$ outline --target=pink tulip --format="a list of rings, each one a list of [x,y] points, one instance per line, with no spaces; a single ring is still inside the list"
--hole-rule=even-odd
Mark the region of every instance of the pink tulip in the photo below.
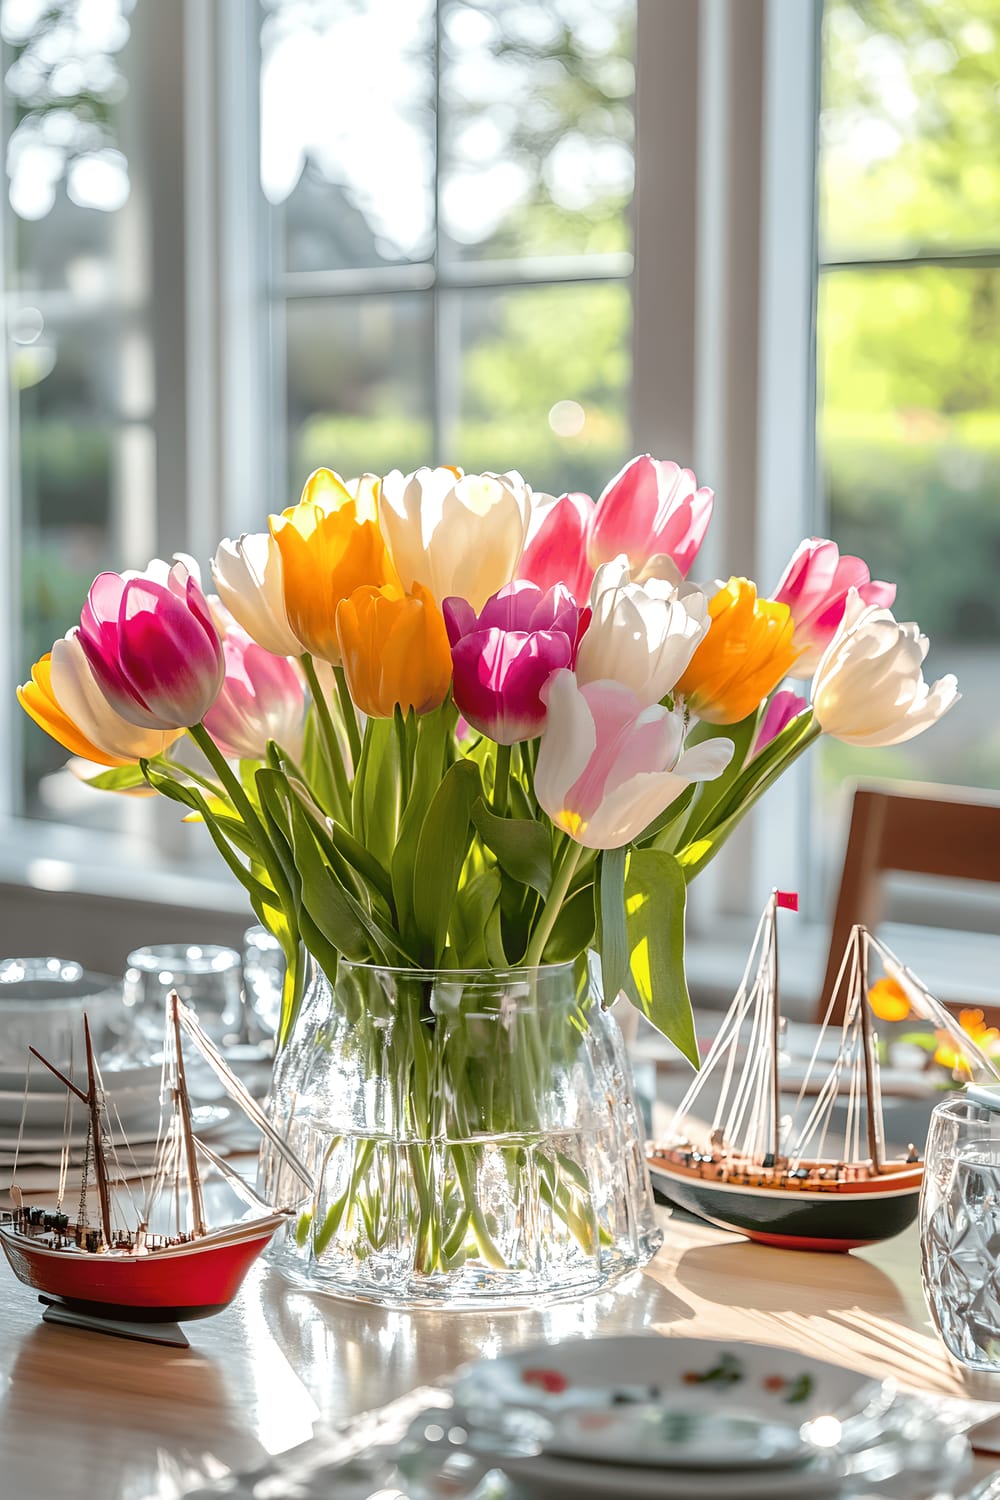
[[[594,503],[590,496],[582,493],[565,493],[557,499],[543,495],[534,495],[527,542],[518,569],[518,577],[533,582],[544,590],[561,583],[579,604],[584,604],[589,596],[594,569],[587,556],[589,530],[595,511]]]
[[[849,555],[841,557],[836,542],[812,537],[802,542],[793,555],[778,584],[773,599],[789,606],[795,626],[794,643],[802,652],[791,669],[791,675],[805,679],[811,676],[843,618],[849,589],[856,588],[863,604],[889,608],[895,600],[896,585],[870,579],[869,568],[860,558]]]
[[[673,462],[657,460],[645,455],[633,458],[609,484],[599,498],[591,524],[588,551],[589,561],[595,568],[624,553],[636,574],[652,556],[665,553],[679,569],[682,577],[686,576],[702,543],[712,514],[714,495],[709,488],[698,488],[694,474]]]
[[[553,671],[573,664],[582,614],[566,588],[560,583],[544,591],[528,580],[515,580],[490,597],[479,616],[465,599],[447,598],[442,607],[451,647],[454,671],[453,695],[456,705],[469,724],[498,743],[508,745],[534,737],[541,731],[547,714],[540,693]]]
[[[637,837],[694,781],[713,779],[727,767],[733,752],[733,742],[718,737],[684,750],[685,723],[683,710],[669,710],[658,704],[647,705],[625,684],[604,680],[580,686],[573,671],[555,672],[542,693],[549,713],[539,751],[534,780],[535,797],[554,824],[583,846],[600,850],[621,847]]]
[[[225,678],[221,692],[204,719],[205,726],[225,755],[232,759],[264,759],[268,740],[275,740],[295,759],[299,758],[302,748],[306,700],[303,679],[295,666],[288,658],[276,656],[261,647],[240,627],[234,624],[228,628],[223,639]]]
[[[783,690],[774,694],[768,704],[757,730],[751,751],[751,757],[759,753],[786,728],[789,723],[808,707],[808,700],[791,690]]]
[[[79,640],[95,678],[109,705],[128,722],[140,727],[166,730],[190,727],[200,722],[215,700],[223,683],[224,669],[221,643],[206,600],[194,576],[181,561],[170,568],[163,583],[148,575],[161,571],[153,565],[147,574],[124,575],[108,572],[97,576],[81,614]]]

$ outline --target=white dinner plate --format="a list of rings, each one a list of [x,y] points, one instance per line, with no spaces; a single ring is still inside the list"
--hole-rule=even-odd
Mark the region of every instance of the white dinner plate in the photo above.
[[[604,1500],[705,1500],[822,1500],[842,1493],[842,1473],[839,1463],[823,1454],[805,1467],[781,1470],[767,1469],[752,1471],[695,1471],[588,1462],[546,1454],[528,1458],[504,1458],[503,1471],[520,1484],[530,1484],[532,1496],[597,1496]]]
[[[100,1061],[103,1080],[106,1090],[115,1095],[120,1091],[142,1086],[158,1088],[162,1070],[161,1062],[137,1064],[133,1063],[120,1067],[115,1067],[112,1060],[105,1058]],[[64,1098],[65,1086],[42,1064],[32,1058],[30,1069],[30,1090],[31,1094],[52,1093]],[[0,1067],[0,1091],[23,1094],[28,1067],[19,1068]],[[86,1087],[86,1070],[78,1064],[71,1076],[81,1089]]]
[[[462,1367],[452,1381],[455,1401],[471,1412],[523,1407],[547,1416],[559,1430],[560,1419],[572,1411],[621,1414],[631,1406],[647,1412],[658,1407],[664,1417],[677,1411],[796,1428],[823,1414],[850,1415],[866,1406],[881,1391],[881,1383],[869,1377],[792,1351],[755,1344],[667,1337],[651,1334],[575,1340],[540,1346]],[[634,1435],[621,1423],[609,1431],[603,1450],[607,1458],[634,1462]],[[579,1457],[592,1458],[595,1450],[590,1438],[578,1449]],[[768,1444],[762,1443],[760,1465],[773,1462]],[[561,1453],[567,1457],[567,1427],[558,1439]],[[743,1467],[752,1461],[744,1455]]]
[[[66,1114],[66,1095],[48,1092],[28,1094],[26,1106],[23,1091],[18,1093],[0,1090],[0,1131],[8,1133],[19,1126],[23,1110],[27,1129],[32,1131],[47,1128],[61,1128]],[[112,1120],[116,1110],[127,1131],[130,1121],[146,1121],[157,1118],[160,1110],[159,1097],[159,1082],[153,1086],[143,1085],[133,1088],[117,1090],[108,1098],[112,1108]],[[85,1119],[85,1108],[79,1101],[73,1100],[71,1118],[74,1122]]]

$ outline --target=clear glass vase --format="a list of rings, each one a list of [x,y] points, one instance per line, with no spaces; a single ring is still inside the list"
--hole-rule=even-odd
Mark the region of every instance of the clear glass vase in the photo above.
[[[314,1176],[317,1190],[311,1206],[273,1243],[271,1258],[288,1277],[313,1289],[386,1304],[516,1305],[595,1291],[647,1262],[660,1245],[629,1067],[619,1028],[596,1000],[583,964],[502,971],[419,971],[340,963],[334,985],[316,969],[289,1042],[277,1060],[268,1113]],[[262,1186],[270,1201],[295,1201],[297,1179],[265,1143],[261,1161]]]
[[[927,1143],[920,1213],[922,1281],[929,1309],[943,1341],[954,1357],[974,1370],[1000,1372],[1000,1114],[956,1093],[933,1109]]]

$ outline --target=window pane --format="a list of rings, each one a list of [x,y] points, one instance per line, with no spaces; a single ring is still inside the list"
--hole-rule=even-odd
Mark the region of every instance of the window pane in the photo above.
[[[544,6],[533,0],[444,0],[441,9],[441,252],[459,257],[499,258],[622,251],[631,247],[627,213],[633,187],[633,117],[635,0],[552,0]]]
[[[152,548],[156,500],[152,434],[147,425],[154,407],[142,207],[132,189],[141,131],[127,90],[141,62],[130,26],[131,0],[72,11],[65,7],[19,5],[7,0],[0,8],[8,131],[7,176],[2,208],[8,240],[6,347],[16,448],[15,496],[19,514],[21,631],[14,648],[17,680],[77,618],[90,580],[104,567],[144,565]],[[20,720],[22,812],[65,818],[67,779],[48,776],[66,761],[66,753],[25,718]],[[116,826],[122,809],[115,799],[89,796],[70,815],[86,823]]]
[[[367,471],[381,473],[398,466],[407,472],[428,461],[432,452],[431,381],[432,310],[429,295],[402,295],[293,302],[286,307],[290,499],[296,499],[305,477],[318,466],[332,467],[346,478]]]
[[[628,397],[630,381],[630,292],[625,284],[611,283],[450,294],[445,309],[445,327],[452,311],[456,321],[455,336],[460,348],[460,405],[453,461],[470,471],[518,469],[535,489],[556,493],[577,489],[596,495],[629,455]]]
[[[1000,91],[1000,0],[826,0],[824,16],[820,178],[822,256],[828,260],[868,253],[906,254],[937,247],[987,247],[1000,243],[1000,157],[997,120]]]
[[[890,750],[864,751],[823,741],[822,774],[828,791],[849,777],[910,778],[995,788],[1000,782],[1000,599],[996,584],[1000,558],[1000,270],[923,268],[903,270],[837,271],[825,274],[820,287],[820,442],[830,532],[842,549],[864,557],[876,577],[897,581],[896,618],[918,621],[932,643],[925,672],[930,679],[955,671],[964,698],[931,732]]]
[[[292,271],[360,268],[427,259],[434,248],[434,0],[304,0],[263,0],[261,99],[261,180],[266,199],[280,211],[278,224],[279,264]]]

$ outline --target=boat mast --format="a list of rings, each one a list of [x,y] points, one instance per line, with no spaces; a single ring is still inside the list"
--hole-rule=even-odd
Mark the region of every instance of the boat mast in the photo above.
[[[175,1050],[175,1100],[185,1152],[194,1232],[196,1236],[203,1236],[206,1232],[203,1196],[197,1160],[197,1153],[190,1115],[190,1107],[185,1075],[179,1013],[179,998],[176,991],[171,991],[168,1001],[170,1020],[173,1029]]]
[[[769,913],[770,979],[771,983],[770,1000],[771,1089],[773,1118],[772,1151],[775,1168],[777,1168],[780,1146],[780,1105],[779,1048],[780,1010],[778,974],[777,921],[776,915],[778,894],[775,889],[770,898]]]
[[[99,1198],[102,1231],[105,1242],[110,1246],[112,1241],[109,1183],[102,1138],[101,1107],[98,1096],[97,1073],[88,1018],[84,1015],[84,1027],[88,1080],[87,1104],[90,1116],[90,1125],[94,1156],[95,1177]]]
[[[855,937],[860,949],[859,979],[860,989],[857,999],[860,1010],[866,1101],[867,1142],[874,1173],[880,1173],[883,1165],[883,1152],[879,1128],[881,1121],[881,1098],[873,1055],[874,1037],[872,1033],[868,997],[868,957],[867,934],[855,928]]]

